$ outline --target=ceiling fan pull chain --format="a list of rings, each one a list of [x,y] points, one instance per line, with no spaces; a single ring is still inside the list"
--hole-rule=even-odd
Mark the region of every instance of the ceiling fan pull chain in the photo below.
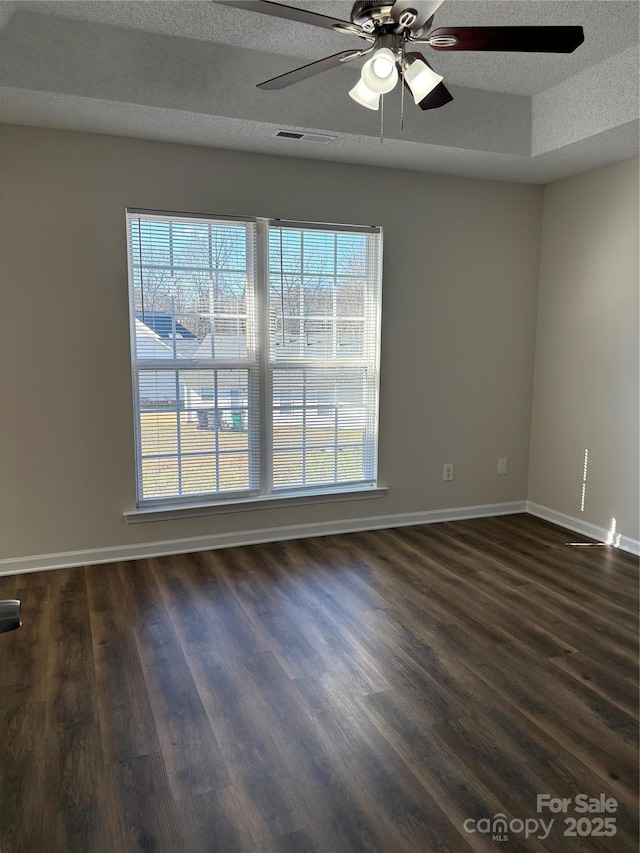
[[[404,132],[404,94],[405,96],[404,88],[405,90],[404,81],[405,83],[404,74],[404,64],[402,61],[400,65],[401,71],[401,78],[400,82],[401,86],[401,132]]]
[[[384,134],[383,136],[384,128],[384,93],[380,97],[380,143],[383,144],[384,140]]]

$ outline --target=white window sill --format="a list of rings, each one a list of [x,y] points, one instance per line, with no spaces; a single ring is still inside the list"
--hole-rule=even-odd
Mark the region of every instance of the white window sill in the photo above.
[[[217,503],[200,503],[155,505],[124,512],[127,523],[136,523],[172,520],[182,518],[252,510],[280,508],[313,504],[370,499],[384,497],[389,489],[384,486],[376,486],[334,491],[321,490],[297,495],[258,497],[239,499]]]

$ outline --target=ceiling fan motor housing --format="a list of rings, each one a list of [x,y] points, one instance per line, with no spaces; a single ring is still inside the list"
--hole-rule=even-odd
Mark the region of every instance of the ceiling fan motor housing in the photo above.
[[[390,14],[394,3],[387,0],[356,0],[351,12],[351,21],[360,26],[368,33],[372,33],[377,27],[395,24]]]
[[[404,9],[396,21],[390,13],[395,3],[388,0],[356,0],[351,12],[351,22],[361,27],[364,32],[369,34],[380,35],[392,32],[396,34],[402,33],[406,37],[410,31],[413,38],[421,37],[427,33],[433,24],[433,14],[424,25],[416,28],[415,23],[418,16],[417,10],[410,8]]]

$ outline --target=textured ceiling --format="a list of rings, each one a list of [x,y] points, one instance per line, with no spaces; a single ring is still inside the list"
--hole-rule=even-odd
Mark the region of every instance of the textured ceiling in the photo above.
[[[543,0],[461,0],[447,0],[436,14],[435,26],[544,25],[582,25],[585,30],[585,43],[574,56],[536,55],[433,53],[439,71],[452,84],[512,93],[532,95],[638,42],[638,6],[636,2],[587,2]],[[362,43],[358,39],[313,27],[205,1],[175,0],[144,0],[140,2],[97,0],[64,2],[45,0],[41,2],[23,2],[20,6],[45,14],[62,16],[259,50],[312,61]],[[316,0],[312,2],[288,2],[284,5],[293,5],[349,21],[352,3],[347,0]],[[290,67],[283,62],[284,71]]]
[[[363,44],[355,38],[210,2],[183,0],[24,2],[0,4],[2,121],[90,131],[307,157],[520,181],[544,182],[638,154],[638,45],[639,5],[635,2],[564,0],[446,0],[436,15],[436,26],[582,24],[586,42],[572,55],[496,53],[429,52],[429,60],[443,76],[455,99],[444,108],[423,113],[407,100],[404,133],[400,130],[397,92],[385,99],[385,145],[378,143],[379,116],[354,104],[346,94],[358,77],[357,63],[335,69],[278,92],[257,91],[255,83],[332,53]],[[275,128],[312,130],[338,137],[327,146],[272,139]],[[294,5],[348,20],[351,4],[343,0],[298,0]]]

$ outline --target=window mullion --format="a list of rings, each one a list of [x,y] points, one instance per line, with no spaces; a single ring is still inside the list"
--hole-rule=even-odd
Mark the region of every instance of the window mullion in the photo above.
[[[182,447],[181,424],[180,418],[181,412],[180,381],[180,375],[178,370],[174,371],[176,394],[176,434],[177,452],[178,482],[178,493],[181,497],[183,493],[183,479],[182,456]]]
[[[219,432],[221,421],[219,409],[218,369],[213,369],[214,391],[214,418],[215,464],[215,482],[216,490],[220,490],[220,455]]]
[[[333,258],[334,262],[333,267],[332,298],[332,351],[333,358],[337,360],[338,354],[338,311],[337,288],[338,251],[338,243],[337,234],[335,234],[333,245]]]
[[[307,369],[303,367],[302,372],[302,484],[306,486],[307,464]]]
[[[259,424],[260,478],[260,494],[271,495],[273,463],[272,452],[273,442],[272,413],[272,378],[270,358],[270,304],[269,281],[269,229],[267,220],[258,219],[256,226],[256,276],[257,336]]]
[[[299,291],[299,317],[298,328],[299,332],[298,349],[298,357],[302,359],[305,352],[304,344],[305,336],[305,280],[306,276],[305,263],[305,238],[304,231],[300,231],[300,268]]]

